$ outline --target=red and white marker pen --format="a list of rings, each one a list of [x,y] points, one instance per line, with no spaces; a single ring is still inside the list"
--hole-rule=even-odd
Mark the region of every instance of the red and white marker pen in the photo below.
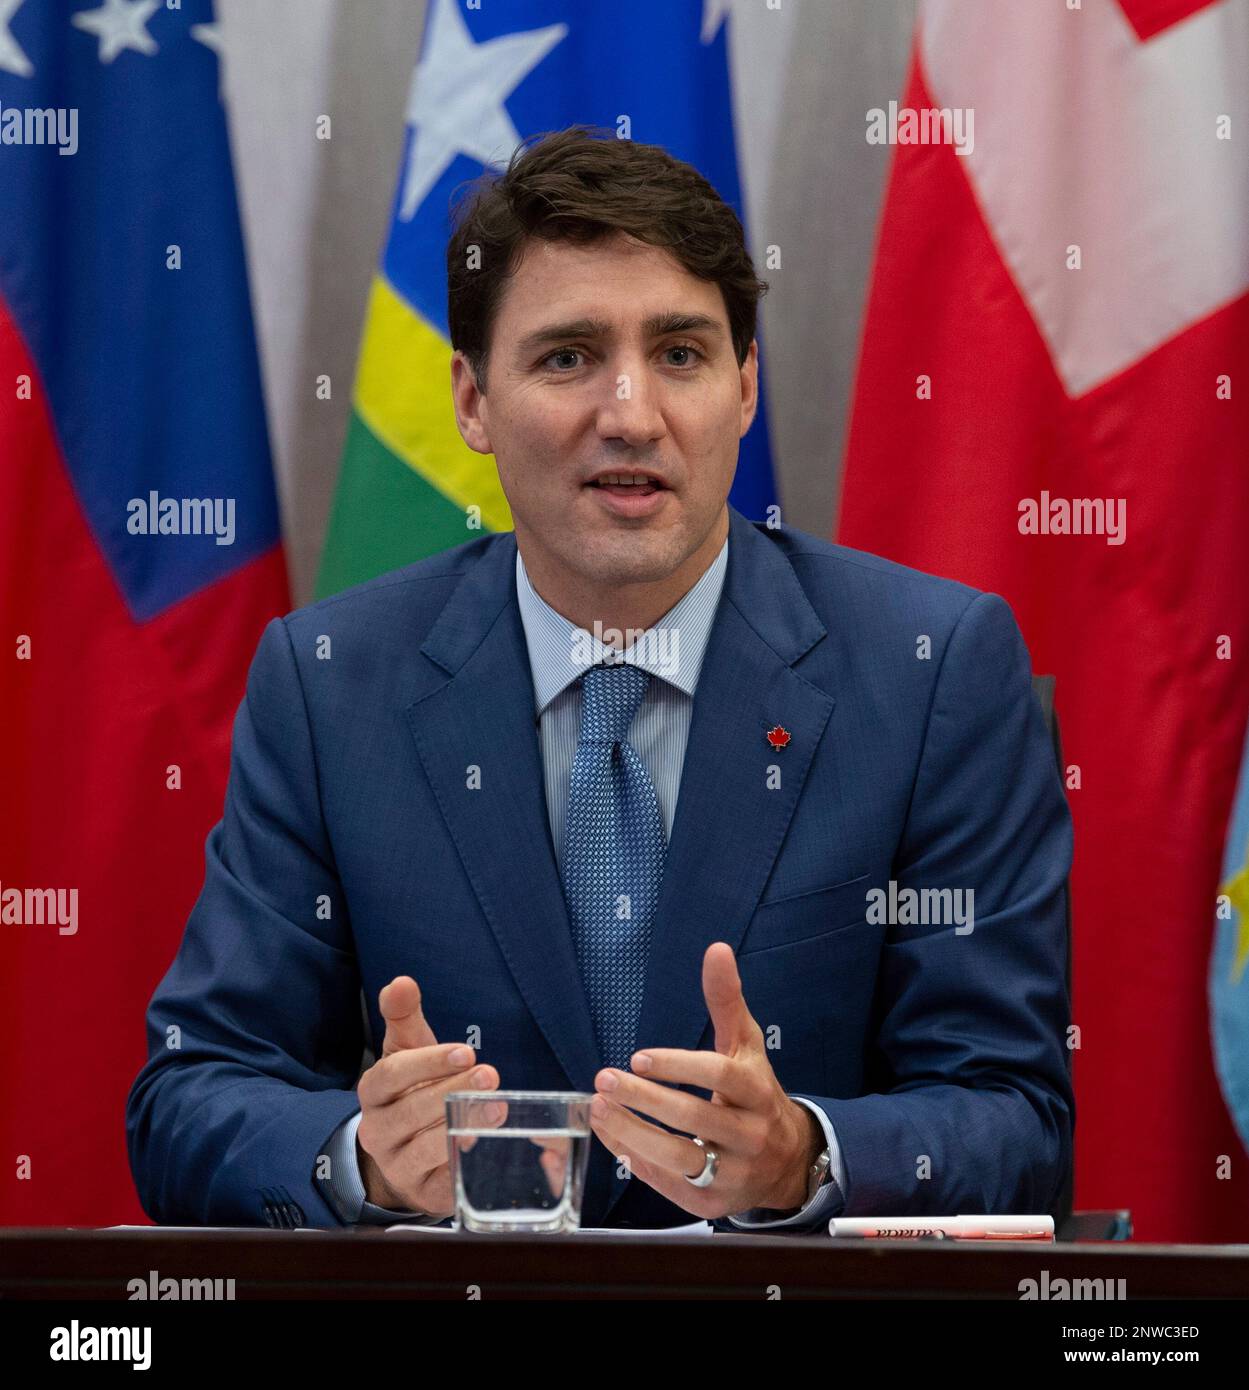
[[[961,1215],[945,1217],[832,1218],[829,1223],[829,1235],[838,1238],[899,1240],[937,1238],[964,1240],[1011,1240],[1054,1241],[1054,1221],[1050,1215]]]

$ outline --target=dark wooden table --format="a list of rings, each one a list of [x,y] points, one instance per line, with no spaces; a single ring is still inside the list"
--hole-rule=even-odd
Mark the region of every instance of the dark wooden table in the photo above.
[[[118,1230],[15,1228],[0,1231],[0,1299],[127,1300],[129,1281],[156,1271],[161,1279],[233,1279],[236,1300],[348,1300],[473,1298],[575,1299],[994,1299],[1019,1300],[1021,1279],[1062,1279],[1124,1280],[1127,1299],[1239,1299],[1249,1297],[1249,1245],[1169,1246],[1129,1243],[898,1243],[871,1241],[836,1243],[826,1237],[588,1235],[525,1238],[363,1228],[343,1231],[155,1228]]]

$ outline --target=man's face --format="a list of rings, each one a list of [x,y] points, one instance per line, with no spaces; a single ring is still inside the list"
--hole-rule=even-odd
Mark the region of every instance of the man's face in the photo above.
[[[588,586],[662,581],[704,545],[724,535],[725,501],[735,472],[740,441],[755,415],[758,353],[754,343],[740,368],[734,354],[725,304],[718,286],[691,275],[666,251],[617,234],[586,246],[532,239],[501,299],[490,343],[485,396],[478,394],[461,353],[452,360],[453,386],[461,432],[472,449],[494,455],[527,565]],[[596,486],[590,481],[605,473],[657,477],[659,487]]]

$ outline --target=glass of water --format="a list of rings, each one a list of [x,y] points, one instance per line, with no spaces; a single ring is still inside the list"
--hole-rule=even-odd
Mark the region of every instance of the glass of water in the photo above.
[[[594,1097],[584,1092],[491,1091],[453,1092],[446,1097],[449,1158],[455,1201],[454,1229],[498,1233],[548,1233],[576,1231],[580,1226],[583,1191],[591,1138],[589,1107]]]

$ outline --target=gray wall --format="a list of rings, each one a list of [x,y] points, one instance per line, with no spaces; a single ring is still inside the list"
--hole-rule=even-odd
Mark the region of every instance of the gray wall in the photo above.
[[[296,603],[309,599],[338,471],[367,290],[386,230],[403,141],[403,108],[423,26],[425,0],[216,0],[225,51],[224,74],[274,451]],[[773,443],[784,510],[792,523],[819,534],[831,533],[863,302],[890,151],[864,140],[865,111],[900,96],[910,52],[916,0],[780,0],[779,11],[763,0],[734,0],[730,30],[738,133],[752,249],[779,245],[784,268],[764,274],[773,283],[763,309]],[[314,380],[325,372],[332,378],[332,400],[317,401]],[[332,138],[316,139],[317,118],[331,117]],[[703,0],[671,0],[701,8]]]

